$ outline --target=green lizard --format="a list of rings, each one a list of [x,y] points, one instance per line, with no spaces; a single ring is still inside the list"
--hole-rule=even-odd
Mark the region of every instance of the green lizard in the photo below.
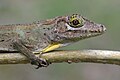
[[[45,67],[49,65],[49,63],[45,60],[41,58],[36,57],[34,53],[39,53],[41,54],[55,49],[61,47],[66,46],[73,43],[86,38],[97,36],[103,34],[106,30],[105,26],[100,24],[95,23],[89,20],[82,16],[77,14],[72,14],[74,15],[64,16],[60,16],[55,18],[42,21],[35,22],[30,24],[21,24],[5,25],[1,25],[0,28],[0,51],[7,52],[12,52],[17,51],[23,54],[30,60],[31,64],[39,66],[37,68],[41,67]]]

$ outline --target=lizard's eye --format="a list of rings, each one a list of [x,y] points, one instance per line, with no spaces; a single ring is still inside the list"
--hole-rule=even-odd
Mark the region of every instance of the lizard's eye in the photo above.
[[[69,23],[68,23],[71,27],[76,28],[82,27],[83,25],[83,20],[80,16],[76,15],[73,15],[69,17]]]
[[[73,20],[72,23],[74,25],[79,25],[80,24],[79,20],[75,19],[77,20]]]

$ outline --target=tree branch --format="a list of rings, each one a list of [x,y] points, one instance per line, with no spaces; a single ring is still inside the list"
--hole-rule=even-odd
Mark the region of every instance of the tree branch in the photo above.
[[[101,50],[81,50],[77,51],[55,51],[43,54],[41,57],[47,59],[49,62],[54,63],[67,62],[69,63],[76,62],[74,63],[79,62],[84,62],[97,63],[112,64],[120,65],[120,53],[119,51],[115,51]],[[0,53],[0,64],[24,64],[29,63],[28,59],[23,55],[19,53]],[[39,56],[39,54],[36,54],[36,56]]]

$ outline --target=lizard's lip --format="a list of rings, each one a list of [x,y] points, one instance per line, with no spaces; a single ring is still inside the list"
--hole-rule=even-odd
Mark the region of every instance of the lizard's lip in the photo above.
[[[80,34],[78,33],[83,34],[87,34],[91,33],[95,34],[93,33],[97,34],[95,33],[101,34],[105,32],[106,31],[105,27],[104,29],[100,29],[92,30],[86,30],[88,29],[84,30],[69,30],[66,32],[71,32],[76,33]]]
[[[100,28],[99,28],[95,30],[89,30],[90,33],[97,33],[104,34],[102,33],[106,32],[106,27],[104,25],[100,24]]]

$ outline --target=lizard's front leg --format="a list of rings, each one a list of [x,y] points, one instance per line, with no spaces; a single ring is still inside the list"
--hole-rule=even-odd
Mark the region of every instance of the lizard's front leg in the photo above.
[[[36,65],[39,66],[35,69],[37,69],[41,67],[47,67],[49,64],[45,59],[36,57],[34,53],[33,55],[33,52],[29,50],[29,49],[24,46],[20,40],[16,40],[18,41],[14,41],[13,44],[15,48],[16,49],[21,53],[27,57],[30,61],[32,65]]]

